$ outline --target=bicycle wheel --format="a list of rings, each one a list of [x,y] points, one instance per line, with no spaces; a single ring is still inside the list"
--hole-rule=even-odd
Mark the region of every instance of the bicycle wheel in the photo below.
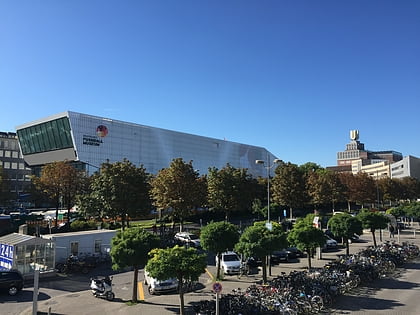
[[[324,303],[322,297],[317,295],[316,295],[311,298],[311,304],[313,309],[315,313],[319,313],[324,307]]]

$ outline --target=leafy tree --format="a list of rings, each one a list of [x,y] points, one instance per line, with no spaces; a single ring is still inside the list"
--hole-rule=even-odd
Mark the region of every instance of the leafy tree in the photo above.
[[[96,173],[86,178],[83,187],[83,192],[77,196],[76,203],[78,207],[80,214],[86,218],[92,218],[92,217],[96,219],[101,220],[105,217],[107,213],[105,211],[102,198],[100,198],[98,193],[93,191],[92,189],[94,178],[100,174]]]
[[[146,267],[147,270],[152,277],[162,281],[170,278],[177,278],[179,285],[180,309],[180,313],[181,315],[185,314],[184,299],[184,289],[182,284],[186,281],[197,281],[200,275],[205,272],[205,269],[207,265],[206,260],[206,254],[199,254],[195,248],[189,247],[191,248],[176,246],[172,248],[160,249],[154,249],[149,254],[151,258],[149,260]]]
[[[344,243],[346,247],[346,255],[349,255],[349,239],[355,234],[362,235],[363,231],[362,223],[359,218],[350,215],[346,213],[336,214],[328,221],[328,225],[333,234],[337,237],[342,238]]]
[[[299,166],[299,170],[302,171],[305,176],[311,173],[316,172],[323,169],[320,165],[313,162],[308,162]]]
[[[153,249],[159,246],[160,242],[159,237],[141,228],[133,227],[123,230],[119,230],[116,235],[112,239],[112,244],[110,253],[112,260],[112,269],[117,270],[128,267],[132,267],[134,271],[132,298],[132,302],[137,302],[137,294],[138,270],[147,263],[148,253]]]
[[[404,210],[406,214],[406,216],[416,218],[420,218],[420,202],[412,202],[410,203],[405,205]]]
[[[300,170],[298,166],[289,162],[290,163],[283,163],[278,166],[275,171],[275,176],[272,181],[272,194],[273,200],[279,204],[288,206],[290,210],[290,217],[294,216],[293,215],[293,209],[297,207],[301,206],[307,201],[308,197],[306,193],[305,180],[304,173]]]
[[[201,246],[206,250],[214,253],[218,256],[217,273],[216,279],[220,279],[220,268],[221,254],[225,251],[233,249],[235,245],[239,239],[239,234],[238,230],[236,226],[230,223],[223,221],[219,222],[212,222],[205,226],[201,229],[200,238]]]
[[[386,228],[389,221],[389,217],[388,219],[383,213],[366,210],[362,210],[357,216],[361,221],[364,228],[366,229],[370,229],[373,239],[375,248],[377,245],[375,234],[376,229],[382,229]]]
[[[401,200],[416,200],[420,198],[420,181],[417,179],[413,177],[405,177],[401,179],[394,179],[399,182],[399,184],[401,187],[401,196],[398,198]]]
[[[323,247],[325,243],[326,239],[324,232],[320,229],[316,228],[309,221],[311,220],[307,219],[302,220],[298,220],[294,226],[289,232],[287,238],[288,242],[293,245],[299,249],[307,252],[308,262],[308,269],[312,269],[311,262],[311,257],[313,253],[317,247]]]
[[[94,200],[87,201],[88,197],[82,199],[93,206],[97,211],[101,205],[103,210],[108,216],[116,218],[118,215],[122,221],[122,228],[125,229],[125,221],[129,226],[128,217],[136,217],[149,212],[151,208],[151,201],[149,195],[150,187],[149,182],[150,176],[142,165],[137,167],[129,161],[125,159],[121,162],[110,163],[106,162],[101,165],[100,173],[93,176],[90,188],[92,192],[90,196]]]
[[[280,250],[287,247],[287,242],[286,235],[281,227],[282,226],[275,222],[271,222],[272,226],[271,232],[265,225],[265,222],[255,222],[253,226],[247,227],[244,231],[234,249],[246,257],[253,257],[261,259],[262,263],[263,277],[264,284],[267,282],[266,256],[271,255],[272,252],[276,250]]]
[[[386,178],[381,178],[377,180],[377,185],[382,197],[382,202],[384,203],[386,201],[391,205],[393,201],[398,201],[396,200],[402,199],[402,185],[400,185],[400,181],[395,180],[388,177],[384,177]]]
[[[172,209],[172,219],[179,218],[181,231],[183,228],[183,223],[185,218],[191,214],[191,212],[194,208],[202,206],[205,202],[205,196],[203,194],[206,181],[199,178],[198,174],[193,168],[192,161],[185,163],[181,157],[173,160],[169,168],[163,169],[151,180],[151,196],[154,201],[153,204],[161,211],[167,209]]]
[[[257,181],[255,180],[248,174],[246,169],[241,169],[235,168],[227,164],[224,168],[220,170],[214,167],[209,169],[207,183],[208,181],[208,203],[211,208],[225,213],[226,218],[228,218],[229,214],[235,211],[247,209],[251,209],[252,202],[255,196],[255,192],[257,191]]]
[[[409,202],[411,203],[406,203],[397,207],[394,207],[387,210],[387,214],[390,214],[396,217],[403,217],[405,216],[415,218],[420,218],[420,202]]]
[[[76,169],[68,161],[58,161],[45,165],[42,169],[40,177],[31,177],[36,188],[41,191],[51,199],[55,206],[56,210],[55,226],[58,226],[58,211],[61,201],[65,205],[68,211],[67,219],[70,220],[70,209],[75,205],[77,196],[81,189],[84,176],[85,176],[83,172]]]
[[[364,203],[369,202],[373,203],[376,199],[376,184],[374,179],[366,173],[361,172],[355,175],[354,174],[354,179],[351,183],[353,187],[350,187],[351,197],[352,200],[364,207]]]
[[[311,198],[312,202],[319,205],[330,203],[332,203],[333,210],[336,202],[343,199],[344,186],[343,186],[338,177],[338,174],[329,170],[319,169],[313,172],[312,172],[307,175],[307,187],[308,193]]]
[[[406,207],[404,205],[400,205],[402,206],[394,207],[390,208],[386,210],[386,214],[389,214],[397,218],[399,217],[403,217],[407,215],[406,211]]]

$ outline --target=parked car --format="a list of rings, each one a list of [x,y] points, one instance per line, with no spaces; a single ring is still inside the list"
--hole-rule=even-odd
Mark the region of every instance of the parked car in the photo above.
[[[241,259],[238,254],[232,251],[228,251],[221,254],[220,268],[224,274],[229,274],[229,275],[233,274],[237,274],[240,272],[241,264]],[[218,262],[218,256],[216,256],[216,266]]]
[[[289,247],[286,249],[290,252],[295,253],[295,254],[297,258],[301,258],[306,257],[306,254],[302,251],[300,250],[296,247]]]
[[[1,270],[0,273],[0,290],[2,291],[6,291],[9,295],[13,296],[17,294],[18,292],[22,290],[24,283],[24,279],[21,273],[17,270]]]
[[[331,231],[327,229],[325,232],[325,236],[326,235],[332,239],[338,242],[342,242],[342,239],[338,237],[335,236]],[[358,242],[360,241],[360,236],[357,234],[355,232],[351,238],[349,238],[349,243]]]
[[[271,264],[277,264],[281,262],[288,262],[289,260],[289,253],[285,250],[279,250],[281,251],[276,251],[272,252],[270,259]]]
[[[146,269],[144,272],[144,284],[148,287],[148,291],[151,295],[158,294],[175,291],[178,289],[178,280],[174,278],[172,278],[165,280],[158,280],[150,276]]]
[[[333,239],[327,235],[325,235],[326,237],[326,241],[323,248],[325,250],[330,250],[335,249],[339,246],[338,245],[337,241]]]
[[[191,246],[196,248],[200,248],[201,247],[200,240],[198,236],[192,233],[186,232],[179,232],[174,235],[175,240],[183,244],[187,244]]]
[[[297,254],[295,251],[291,251],[287,249],[281,249],[283,250],[275,251],[271,254],[271,255],[270,259],[272,264],[274,264],[282,262],[287,262],[296,261],[297,259]]]

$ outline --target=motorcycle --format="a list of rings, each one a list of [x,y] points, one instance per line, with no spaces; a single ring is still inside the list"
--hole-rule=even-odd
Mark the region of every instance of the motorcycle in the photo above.
[[[96,297],[100,297],[105,298],[109,301],[111,301],[114,299],[115,295],[112,291],[112,277],[107,276],[105,277],[101,277],[91,278],[91,282],[90,286],[92,294]]]

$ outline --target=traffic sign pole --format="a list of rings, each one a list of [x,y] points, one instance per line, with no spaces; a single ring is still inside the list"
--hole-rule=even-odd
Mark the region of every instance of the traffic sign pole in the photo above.
[[[213,290],[216,294],[216,315],[219,315],[219,295],[222,290],[222,286],[220,282],[215,282],[213,285]]]

